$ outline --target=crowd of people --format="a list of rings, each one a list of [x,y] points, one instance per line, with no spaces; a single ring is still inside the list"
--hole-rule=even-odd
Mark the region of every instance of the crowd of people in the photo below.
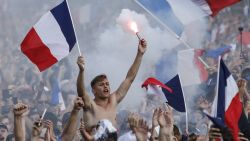
[[[67,58],[43,73],[39,73],[35,67],[30,65],[20,51],[13,47],[17,47],[19,42],[17,36],[21,36],[20,32],[16,32],[19,24],[26,22],[24,21],[14,22],[14,18],[6,17],[6,5],[2,4],[0,8],[1,25],[4,27],[11,26],[14,28],[3,28],[0,33],[0,52],[2,53],[0,61],[0,86],[1,90],[0,95],[0,141],[7,141],[44,140],[49,141],[64,140],[69,141],[73,140],[77,141],[84,140],[115,140],[126,141],[131,140],[143,141],[150,140],[169,141],[176,140],[180,141],[189,140],[195,140],[202,141],[223,138],[223,140],[233,140],[230,131],[226,128],[220,128],[216,126],[210,126],[210,121],[203,111],[210,113],[216,87],[217,65],[218,55],[223,55],[223,58],[238,84],[243,106],[243,110],[239,125],[241,131],[239,133],[239,139],[243,141],[250,140],[250,82],[249,44],[243,44],[242,49],[240,42],[237,38],[239,34],[238,26],[242,26],[247,33],[250,30],[249,21],[250,14],[247,6],[236,10],[228,8],[215,18],[208,19],[210,26],[207,32],[207,39],[204,43],[204,53],[202,57],[210,67],[207,69],[208,77],[201,85],[205,92],[202,96],[197,96],[194,101],[195,105],[188,111],[191,116],[189,123],[189,131],[185,130],[185,120],[165,102],[161,96],[151,95],[147,95],[141,107],[135,110],[131,113],[128,109],[118,109],[117,106],[125,96],[136,75],[140,65],[142,58],[147,46],[145,40],[140,40],[137,55],[125,79],[114,93],[111,93],[107,76],[103,74],[95,77],[91,83],[91,88],[95,98],[93,99],[87,94],[84,82],[84,57],[79,57],[77,61],[79,68],[79,74],[78,78],[73,77],[72,72],[72,67]],[[62,96],[63,96],[65,108],[62,109],[62,103],[54,103],[51,99],[51,94],[54,87],[60,83]],[[229,48],[218,53],[216,49],[225,47]],[[47,107],[47,111],[43,118],[41,115]],[[161,107],[158,103],[162,103]]]

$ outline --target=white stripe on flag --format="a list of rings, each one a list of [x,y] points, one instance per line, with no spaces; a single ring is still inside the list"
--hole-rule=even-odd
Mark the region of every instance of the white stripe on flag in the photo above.
[[[232,75],[230,75],[227,79],[227,85],[225,91],[225,111],[227,110],[231,103],[233,99],[237,94],[239,92],[238,87],[235,80],[234,79]]]
[[[147,94],[152,95],[150,94],[164,95],[164,94],[161,87],[158,85],[150,85],[149,83],[148,87]]]
[[[189,49],[187,50],[179,51],[178,53],[177,70],[180,77],[182,81],[182,86],[188,86],[192,85],[199,84],[201,83],[200,74],[198,67],[196,66],[194,62],[195,50],[193,49]],[[189,74],[192,73],[192,75]]]
[[[42,41],[50,50],[52,54],[58,61],[65,57],[65,56],[69,54],[69,46],[56,20],[52,14],[51,12],[47,12],[34,26],[34,28]]]
[[[201,9],[205,11],[208,15],[212,15],[212,11],[209,6],[206,0],[190,0],[192,1],[197,5],[201,7]]]

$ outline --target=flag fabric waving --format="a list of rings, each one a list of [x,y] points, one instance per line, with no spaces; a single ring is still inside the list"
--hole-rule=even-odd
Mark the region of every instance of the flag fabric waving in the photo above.
[[[224,8],[234,4],[241,1],[242,0],[191,0],[203,9],[208,15],[215,16],[219,13],[218,12]]]
[[[218,48],[209,50],[207,50],[205,54],[206,54],[207,57],[212,57],[210,58],[218,59],[220,55],[221,56],[222,56],[227,53],[231,51],[233,45],[229,45],[223,44]]]
[[[208,73],[205,67],[205,66],[199,59],[204,53],[204,51],[199,49],[189,49],[187,50],[180,51],[178,52],[177,69],[179,74],[182,81],[182,86],[188,86],[200,84],[208,79]],[[190,72],[192,72],[192,75],[190,75]]]
[[[51,85],[52,85],[51,100],[52,101],[50,101],[52,105],[57,106],[59,106],[61,111],[65,110],[66,109],[64,101],[62,95],[60,87],[58,80],[54,80],[56,79],[53,80]]]
[[[150,77],[151,78],[146,79],[144,83],[142,84],[142,88],[145,87],[147,88],[145,89],[148,89],[148,85],[157,85],[164,89],[165,89],[171,93],[174,91],[166,85],[165,85],[158,80],[154,78]]]
[[[146,10],[154,16],[163,23],[165,24],[179,36],[181,36],[182,33],[184,29],[184,27],[180,20],[178,19],[174,13],[174,12],[171,6],[167,0],[137,0],[136,2],[140,5]]]
[[[242,44],[246,46],[250,45],[250,32],[242,32]],[[241,41],[241,35],[239,35],[235,38],[237,39],[240,44]]]
[[[164,89],[162,89],[163,93],[164,93],[166,98],[168,101],[167,103],[171,106],[176,110],[180,112],[186,112],[186,108],[184,99],[184,95],[182,89],[181,81],[180,80],[179,75],[176,75],[175,77],[170,80],[166,83],[164,84],[170,87],[172,90],[173,88],[173,94],[171,94],[167,91]]]
[[[41,17],[39,21],[33,26],[26,36],[21,44],[21,51],[38,67],[41,72],[54,64],[66,56],[67,56],[74,46],[76,42],[76,37],[73,26],[66,0],[65,0],[54,8]]]
[[[150,78],[145,81],[142,85],[142,87],[146,87],[148,91],[152,90],[151,91],[158,94],[162,94],[165,95],[166,99],[167,99],[167,103],[176,110],[180,112],[184,112],[186,111],[184,97],[181,84],[179,77],[179,75],[177,75],[165,84],[164,85],[166,86],[162,86],[162,83],[158,80],[154,78]]]
[[[181,37],[183,31],[185,26],[186,25],[202,17],[206,16],[205,12],[201,11],[203,10],[191,1],[189,0],[182,1],[170,0],[135,0],[135,2],[145,10],[162,25],[175,34],[176,36]]]
[[[218,92],[216,96],[215,97],[212,108],[212,116],[218,118],[229,127],[232,131],[234,138],[235,141],[238,141],[238,135],[239,129],[238,124],[242,111],[242,104],[240,101],[240,97],[238,87],[233,77],[224,63],[223,60],[220,60],[220,66],[218,75]]]

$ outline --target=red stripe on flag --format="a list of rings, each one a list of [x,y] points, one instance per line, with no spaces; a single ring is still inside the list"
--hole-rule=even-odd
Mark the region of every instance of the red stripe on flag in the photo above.
[[[32,28],[28,33],[25,38],[21,44],[21,51],[35,64],[36,64],[40,71],[42,71],[46,69],[57,62],[57,60],[51,53],[49,49],[42,41],[36,32],[34,28]]]
[[[167,86],[163,84],[163,83],[158,80],[154,78],[151,77],[146,80],[145,81],[142,85],[142,87],[146,87],[146,89],[149,84],[152,85],[158,85],[163,88],[167,90],[171,93],[173,92],[173,90]]]
[[[218,14],[219,11],[226,7],[234,4],[241,1],[242,0],[207,0],[208,5],[209,3],[210,9],[211,9],[213,13],[212,12],[212,16],[216,16],[214,15]]]
[[[225,121],[227,126],[231,129],[232,129],[233,137],[234,137],[234,141],[239,141],[238,137],[239,129],[238,124],[242,111],[242,103],[240,101],[240,97],[239,93],[232,99],[234,100],[232,100],[230,105],[226,111],[225,116]]]
[[[201,82],[205,82],[208,78],[208,73],[206,69],[204,64],[197,58],[200,57],[203,55],[204,51],[205,50],[198,49],[194,51],[194,62],[196,66],[197,66],[199,71],[199,75]]]

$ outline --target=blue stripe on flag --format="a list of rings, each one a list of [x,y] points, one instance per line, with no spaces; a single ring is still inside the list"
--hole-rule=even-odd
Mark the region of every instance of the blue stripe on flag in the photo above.
[[[176,76],[166,83],[165,85],[169,87],[173,90],[173,93],[171,93],[165,89],[162,88],[163,93],[164,93],[167,100],[167,103],[176,110],[180,112],[184,112],[186,111],[184,97],[181,84],[179,77],[179,75],[176,75]]]
[[[136,0],[137,2],[151,14],[157,18],[164,24],[168,27],[180,37],[183,31],[184,27],[183,25],[175,15],[172,9],[170,4],[166,1],[168,0]]]
[[[217,116],[215,116],[221,119],[224,124],[225,120],[224,122],[225,119],[225,91],[227,84],[227,79],[229,78],[230,74],[229,70],[228,69],[224,63],[222,59],[221,59],[220,63],[219,78],[218,95],[217,112]]]
[[[54,79],[53,81],[52,79],[52,85],[51,83],[52,87],[51,95],[51,99],[50,103],[55,106],[56,106],[60,103],[59,99],[59,95],[61,91],[60,92],[60,88],[58,80]]]
[[[65,37],[67,42],[69,45],[69,50],[70,52],[76,42],[76,38],[73,27],[73,24],[71,20],[69,10],[66,1],[64,0],[63,2],[51,10],[50,10],[52,14],[55,18],[59,25]]]

